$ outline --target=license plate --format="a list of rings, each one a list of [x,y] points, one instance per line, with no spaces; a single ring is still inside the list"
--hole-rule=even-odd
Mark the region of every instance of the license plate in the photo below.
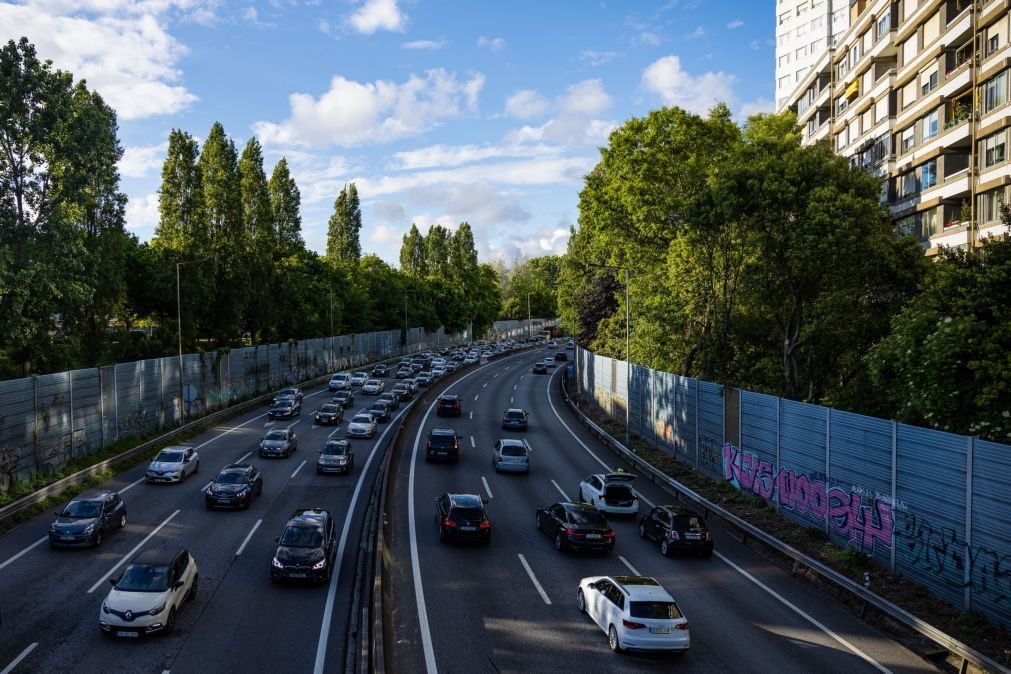
[[[650,633],[657,634],[670,634],[672,631],[670,627],[650,627]]]
[[[601,534],[587,534],[586,538],[589,539],[599,539],[601,538]]]
[[[230,502],[229,499],[223,498],[219,498],[218,500],[217,498],[217,503],[222,504],[227,504]]]
[[[116,631],[115,636],[120,637],[135,638],[139,636],[139,633],[131,631]]]
[[[303,573],[288,573],[289,577],[294,578],[305,578],[307,574]]]
[[[436,455],[441,456],[446,456],[448,452],[442,451],[438,452],[436,452]]]
[[[700,539],[700,535],[698,534],[687,533],[686,536],[685,534],[686,539],[693,539],[695,540]]]
[[[461,526],[460,529],[462,531],[476,531],[477,529],[476,527],[470,526]]]
[[[61,537],[63,539],[61,540],[70,541],[74,539],[75,538],[71,535],[65,535]]]

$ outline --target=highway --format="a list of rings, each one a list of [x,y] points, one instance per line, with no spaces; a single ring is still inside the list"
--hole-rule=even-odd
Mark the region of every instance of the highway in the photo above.
[[[395,486],[386,514],[394,527],[392,538],[392,606],[386,615],[387,666],[394,672],[593,672],[632,671],[767,672],[935,672],[933,666],[801,581],[793,578],[716,527],[713,558],[662,558],[655,544],[638,537],[637,520],[609,517],[617,538],[615,550],[607,555],[556,552],[550,539],[534,527],[537,506],[575,499],[579,482],[592,473],[609,472],[621,463],[580,426],[562,402],[558,388],[562,367],[547,376],[532,375],[530,365],[556,348],[502,358],[453,381],[447,391],[461,395],[464,414],[458,419],[438,418],[427,406],[419,408],[401,434],[390,478]],[[606,635],[575,607],[576,587],[583,576],[628,574],[653,576],[673,595],[690,622],[692,647],[686,655],[614,655],[609,650]],[[493,534],[490,546],[439,542],[433,499],[446,492],[477,494],[487,499]],[[531,474],[496,474],[491,464],[491,446],[499,437],[525,437],[531,448]],[[425,438],[432,425],[453,426],[463,435],[459,465],[424,462]],[[528,432],[500,431],[501,414],[512,405],[531,412]],[[674,500],[645,479],[638,484],[642,508]]]
[[[142,480],[146,464],[128,470],[101,487],[121,490],[128,512],[128,527],[108,534],[99,549],[50,549],[46,537],[52,514],[41,515],[0,538],[0,672],[233,672],[317,672],[343,671],[355,557],[364,511],[382,454],[389,441],[407,406],[401,404],[395,421],[381,425],[375,440],[354,440],[355,466],[350,475],[316,475],[316,454],[331,433],[343,438],[346,422],[337,427],[313,427],[311,414],[330,397],[324,386],[305,391],[302,414],[291,421],[266,422],[265,408],[242,415],[187,442],[200,451],[200,472],[181,484],[147,484]],[[200,575],[198,596],[179,611],[174,634],[135,641],[105,638],[97,627],[100,607],[111,586],[107,583],[138,550],[156,546],[184,546],[192,552]],[[338,569],[329,586],[300,586],[273,584],[268,574],[275,543],[291,513],[299,507],[329,508],[344,544]],[[263,492],[248,510],[206,511],[202,490],[224,465],[240,461],[255,463],[263,472]],[[300,445],[289,459],[260,459],[255,451],[266,428],[294,425]],[[344,419],[374,400],[359,393]]]

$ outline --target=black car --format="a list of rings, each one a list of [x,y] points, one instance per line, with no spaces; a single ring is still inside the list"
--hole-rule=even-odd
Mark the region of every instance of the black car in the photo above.
[[[554,357],[555,361],[566,361],[567,359],[567,353],[564,351],[558,351],[555,355]]]
[[[556,503],[549,506],[538,508],[536,516],[536,527],[554,539],[556,550],[586,550],[609,551],[613,549],[615,542],[615,534],[603,514],[591,505],[574,503]]]
[[[297,449],[297,436],[293,428],[276,428],[268,431],[261,440],[258,452],[261,457],[274,456],[289,457],[291,453]]]
[[[674,505],[654,507],[650,512],[642,516],[639,527],[640,536],[659,542],[660,551],[664,556],[679,552],[691,552],[707,558],[711,557],[714,545],[712,537],[702,516],[692,510]]]
[[[331,403],[327,403],[322,405],[314,414],[314,423],[318,425],[333,425],[338,424],[343,421],[344,414],[342,405]]]
[[[501,427],[506,430],[527,430],[528,422],[528,415],[524,410],[517,408],[510,408],[503,415]]]
[[[274,541],[279,544],[271,562],[271,581],[289,580],[326,582],[330,579],[334,565],[337,545],[333,519],[327,510],[317,508],[313,509],[296,510],[287,523],[283,534]]]
[[[490,543],[491,535],[491,523],[484,506],[488,502],[476,495],[446,493],[435,499],[437,511],[436,515],[441,541],[458,540],[469,540]]]
[[[350,472],[353,467],[354,459],[351,443],[348,439],[329,439],[321,450],[317,463],[317,473],[338,473],[342,474]]]
[[[398,409],[400,404],[400,399],[393,391],[381,393],[377,401],[386,403],[389,407],[391,411]]]
[[[538,362],[533,365],[532,370],[532,374],[536,375],[540,374],[542,375],[546,375],[548,371],[546,367],[543,362]]]
[[[459,436],[453,428],[441,427],[434,427],[430,432],[426,446],[426,461],[440,460],[459,462]]]
[[[389,367],[384,364],[378,364],[373,367],[371,372],[371,376],[375,378],[383,378],[389,376]]]
[[[439,397],[436,406],[437,416],[460,416],[462,413],[462,405],[459,396],[454,394],[444,394]]]
[[[105,534],[113,529],[125,527],[127,522],[125,505],[118,492],[104,491],[93,495],[72,500],[61,512],[55,513],[57,519],[51,525],[49,531],[49,544],[54,547],[79,547],[100,545]]]
[[[281,390],[274,396],[272,402],[275,403],[284,398],[294,398],[299,405],[303,400],[303,393],[299,387],[290,387]]]
[[[268,419],[290,419],[301,414],[301,404],[294,398],[281,398],[271,406],[267,413]]]
[[[340,405],[345,409],[355,404],[355,398],[352,390],[340,390],[335,393],[331,399],[332,403]]]
[[[409,366],[404,367],[400,367],[396,372],[395,377],[398,379],[403,379],[411,377],[415,371]]]
[[[366,409],[366,413],[372,416],[377,423],[384,423],[390,421],[390,410],[389,405],[382,401],[377,401]]]
[[[208,487],[205,492],[205,504],[207,508],[223,507],[228,508],[249,508],[254,497],[262,494],[263,484],[261,472],[254,466],[250,464],[233,464],[225,467]]]
[[[392,394],[400,400],[403,401],[410,399],[413,394],[409,385],[405,383],[397,383],[392,390]]]

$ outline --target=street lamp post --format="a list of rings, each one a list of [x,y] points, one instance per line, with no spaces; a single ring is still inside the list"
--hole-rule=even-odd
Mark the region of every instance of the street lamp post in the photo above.
[[[184,393],[184,373],[182,343],[181,318],[181,295],[180,272],[182,266],[203,262],[214,259],[216,259],[213,256],[194,260],[176,263],[177,289],[177,318],[178,352],[179,385],[180,417],[180,425],[185,423],[186,411]]]
[[[527,338],[529,339],[532,333],[531,328],[531,309],[530,298],[533,293],[528,291],[527,296],[528,313],[527,328]]]

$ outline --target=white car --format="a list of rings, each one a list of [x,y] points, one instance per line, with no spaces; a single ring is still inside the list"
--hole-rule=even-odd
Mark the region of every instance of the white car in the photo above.
[[[493,448],[492,465],[496,471],[517,472],[529,473],[529,454],[527,445],[523,440],[507,438],[496,441]]]
[[[350,382],[352,386],[363,386],[368,379],[368,374],[363,372],[357,372],[351,375]]]
[[[370,438],[374,437],[376,430],[376,423],[372,415],[365,413],[355,415],[347,425],[346,435],[349,438],[359,437]]]
[[[145,476],[146,482],[165,482],[170,483],[184,481],[190,474],[196,474],[199,470],[199,455],[193,447],[188,445],[178,445],[164,448],[149,464]]]
[[[144,550],[134,558],[120,577],[109,580],[113,587],[102,604],[99,614],[99,624],[104,635],[135,638],[152,633],[171,633],[175,625],[176,613],[185,601],[196,596],[198,585],[198,574],[195,562],[187,549],[176,549],[160,546]]]
[[[384,382],[378,379],[368,379],[362,386],[361,392],[366,395],[378,395],[385,390]]]
[[[333,374],[329,382],[328,387],[331,392],[341,390],[346,390],[351,388],[351,374],[345,373]]]
[[[433,359],[431,363],[431,368],[433,369],[444,368],[446,364],[446,360],[442,357],[438,357]]]
[[[477,360],[475,356],[470,356],[468,355],[467,357],[463,359],[463,365],[471,365],[477,362]]]
[[[592,576],[580,580],[576,598],[578,610],[586,613],[608,636],[610,648],[617,653],[625,650],[687,652],[690,647],[689,624],[671,595],[654,578],[635,576]]]
[[[580,483],[577,493],[579,501],[591,504],[601,511],[610,514],[617,514],[634,515],[638,513],[639,503],[637,496],[632,486],[637,476],[624,472],[591,475]]]

